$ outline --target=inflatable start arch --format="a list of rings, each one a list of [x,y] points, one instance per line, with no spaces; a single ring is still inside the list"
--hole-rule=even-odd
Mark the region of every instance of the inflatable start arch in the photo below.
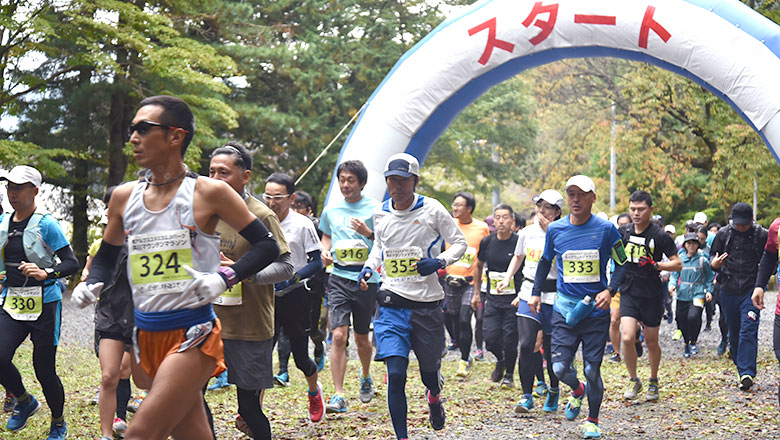
[[[375,91],[342,148],[338,161],[361,159],[370,172],[365,194],[380,200],[385,196],[385,186],[382,171],[387,158],[394,153],[408,152],[423,162],[432,145],[460,111],[493,86],[527,69],[566,58],[587,57],[615,57],[651,63],[694,80],[731,105],[759,134],[780,164],[780,27],[737,0],[482,0],[442,23],[401,58]],[[334,173],[326,203],[341,196]]]

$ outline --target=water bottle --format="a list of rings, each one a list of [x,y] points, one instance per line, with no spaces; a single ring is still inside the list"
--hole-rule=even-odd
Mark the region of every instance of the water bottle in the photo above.
[[[757,320],[757,316],[755,312],[751,310],[747,314],[748,319],[752,320],[750,321],[755,321]]]
[[[583,319],[590,314],[595,306],[595,304],[590,296],[585,296],[582,300],[577,303],[569,312],[566,317],[566,321],[568,325],[572,327],[576,325]]]

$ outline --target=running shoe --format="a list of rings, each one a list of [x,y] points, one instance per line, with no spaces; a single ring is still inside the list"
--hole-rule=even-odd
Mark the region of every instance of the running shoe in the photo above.
[[[6,394],[4,402],[4,407],[3,411],[6,413],[9,413],[13,411],[17,403],[17,400],[15,396],[11,393],[7,391],[6,390]]]
[[[484,361],[484,351],[481,349],[479,348],[475,351],[474,358],[477,361]]]
[[[469,357],[468,361],[462,360],[462,358],[459,362],[458,367],[456,374],[457,377],[465,378],[469,376],[470,370],[473,363],[473,358]]]
[[[209,390],[217,390],[221,388],[228,387],[231,385],[228,381],[227,376],[227,371],[224,371],[217,376],[216,376],[211,384],[206,388]]]
[[[530,413],[533,409],[534,404],[533,403],[533,395],[525,394],[515,406],[514,409],[515,413],[520,414],[525,414]]]
[[[338,395],[333,395],[329,402],[325,405],[325,409],[327,413],[342,413],[347,412],[347,404],[346,400],[342,397]]]
[[[748,391],[752,386],[754,382],[754,378],[752,376],[748,375],[741,375],[740,380],[739,389],[743,391]]]
[[[675,330],[672,336],[672,340],[680,340],[682,337],[682,332],[680,329],[676,329],[678,330]]]
[[[68,434],[67,431],[67,425],[64,420],[60,422],[52,422],[50,429],[49,434],[46,440],[62,440],[66,439]]]
[[[543,412],[551,413],[557,411],[558,407],[560,393],[559,389],[549,388],[545,402],[542,409]]]
[[[374,391],[372,378],[370,376],[367,378],[361,378],[360,383],[359,398],[362,403],[369,403],[373,398],[375,393]]]
[[[458,347],[457,343],[453,340],[447,348],[449,351],[453,351],[458,350]]]
[[[505,377],[501,382],[500,388],[506,390],[513,389],[514,387],[513,379],[510,377]]]
[[[640,379],[636,378],[632,378],[629,382],[623,395],[624,399],[629,400],[633,400],[637,398],[642,389],[642,384]]]
[[[315,355],[315,356],[314,360],[317,366],[318,372],[322,371],[324,369],[325,363],[325,357],[324,353],[323,353],[319,355]]]
[[[275,375],[274,376],[274,380],[275,386],[282,387],[286,387],[290,386],[290,383],[289,374],[286,370],[285,372],[280,372],[279,374]]]
[[[620,363],[622,360],[621,355],[618,353],[614,353],[613,355],[608,358],[608,361],[616,363]]]
[[[310,419],[313,422],[319,422],[323,417],[325,413],[325,405],[324,398],[322,392],[321,385],[317,382],[317,388],[315,396],[310,394],[312,393],[307,392],[309,402],[309,406],[308,410]]]
[[[98,405],[100,400],[100,387],[97,387],[94,395],[90,402],[91,405]]]
[[[706,332],[708,332],[712,330],[711,325],[711,323],[709,322],[707,323],[706,324],[704,330]]]
[[[548,387],[546,383],[542,381],[538,381],[533,391],[533,397],[540,398],[544,397],[548,391]]]
[[[565,415],[566,419],[571,421],[575,419],[579,415],[581,408],[583,400],[587,392],[583,392],[581,396],[577,397],[572,394],[569,398],[565,408]]]
[[[29,417],[35,414],[40,409],[41,405],[37,399],[31,396],[31,399],[26,405],[18,402],[12,413],[12,414],[7,423],[6,430],[11,431],[17,431],[23,429],[27,425]]]
[[[719,345],[717,350],[717,354],[720,356],[724,355],[728,347],[728,342],[726,339],[722,339]]]
[[[690,351],[691,355],[698,355],[699,353],[699,351],[696,345],[697,344],[690,344]]]
[[[248,425],[244,420],[240,414],[236,417],[235,421],[235,425],[236,429],[237,429],[251,438],[254,438],[253,434]]]
[[[605,354],[612,354],[615,352],[614,347],[610,342],[606,347],[605,350]]]
[[[685,344],[683,356],[685,358],[690,358],[691,354],[691,349],[689,344]]]
[[[648,389],[645,397],[647,401],[654,401],[658,400],[660,396],[659,393],[659,389],[658,380],[651,379],[648,384]]]
[[[142,392],[128,402],[126,410],[134,414],[137,411],[147,394],[144,390]]]
[[[504,361],[502,360],[496,362],[493,372],[491,374],[491,381],[495,383],[499,383],[504,375],[505,370],[504,365]]]
[[[584,432],[584,438],[601,438],[601,433],[600,429],[598,425],[590,421],[586,421],[583,426]]]
[[[428,401],[429,411],[429,422],[432,428],[437,431],[441,430],[444,428],[446,420],[446,416],[442,400],[440,395],[437,402],[433,403],[430,402],[430,391],[426,389],[426,397]]]
[[[642,357],[643,353],[643,347],[644,337],[640,330],[637,331],[635,346],[637,355],[637,359],[638,358]]]
[[[117,416],[113,421],[112,425],[113,433],[114,437],[119,439],[124,438],[125,433],[127,428],[127,422]]]

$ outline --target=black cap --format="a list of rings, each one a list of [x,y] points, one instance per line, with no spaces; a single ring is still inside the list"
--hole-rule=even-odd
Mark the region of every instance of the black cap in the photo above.
[[[732,220],[734,224],[746,225],[752,224],[753,220],[753,212],[752,208],[748,203],[744,202],[738,202],[732,207],[731,216]]]
[[[685,243],[689,241],[694,241],[698,244],[700,244],[698,234],[696,233],[687,233],[684,235],[684,239],[683,243]]]

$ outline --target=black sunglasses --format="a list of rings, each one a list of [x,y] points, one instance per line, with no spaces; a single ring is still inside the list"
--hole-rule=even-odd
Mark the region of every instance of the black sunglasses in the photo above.
[[[185,129],[179,127],[175,127],[154,122],[144,120],[135,124],[131,124],[128,128],[128,137],[131,137],[133,133],[137,131],[139,135],[143,135],[148,132],[151,128],[155,127],[159,127],[167,129],[171,128],[180,129],[184,131],[185,133],[189,133],[189,131]]]

